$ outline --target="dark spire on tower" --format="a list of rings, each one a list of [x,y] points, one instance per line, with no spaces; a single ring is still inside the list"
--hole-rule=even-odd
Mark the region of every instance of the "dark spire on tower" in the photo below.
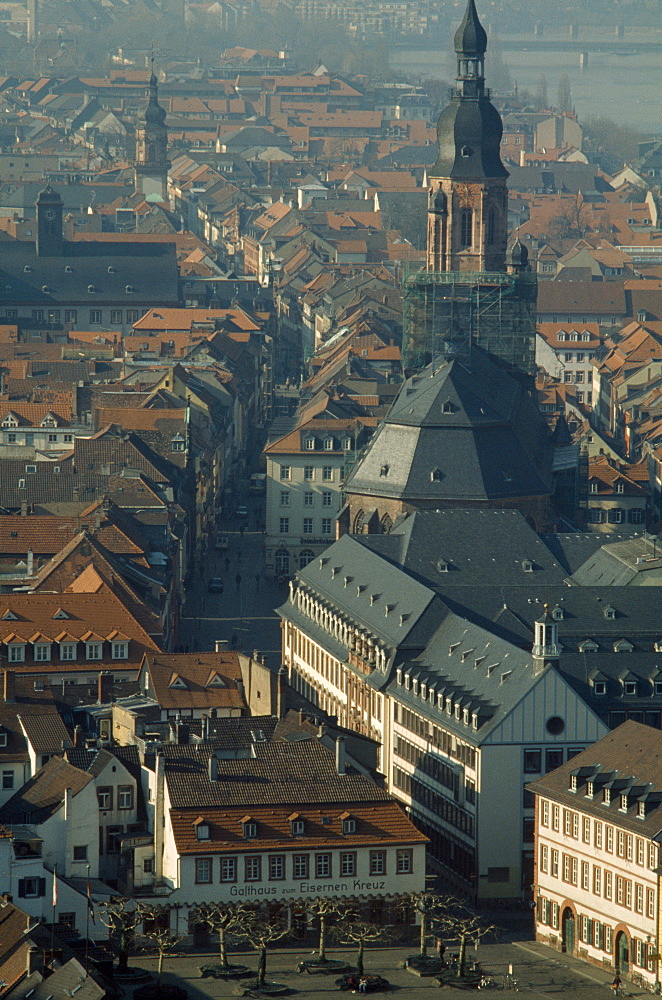
[[[474,0],[468,0],[467,6],[464,17],[455,35],[454,42],[455,51],[459,55],[463,54],[469,57],[484,56],[487,48],[487,35],[479,20]]]

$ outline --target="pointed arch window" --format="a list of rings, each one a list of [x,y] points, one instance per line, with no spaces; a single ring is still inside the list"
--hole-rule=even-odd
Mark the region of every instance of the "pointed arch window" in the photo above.
[[[460,243],[462,247],[468,247],[472,245],[473,241],[473,212],[471,208],[466,207],[461,210],[460,217]]]

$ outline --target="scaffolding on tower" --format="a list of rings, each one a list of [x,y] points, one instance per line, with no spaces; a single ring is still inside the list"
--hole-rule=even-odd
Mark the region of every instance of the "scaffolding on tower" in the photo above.
[[[403,365],[409,374],[436,360],[448,357],[469,357],[473,343],[531,375],[535,369],[535,349],[537,282],[535,272],[525,271],[513,274],[498,272],[439,272],[422,270],[413,263],[405,263],[403,275]]]

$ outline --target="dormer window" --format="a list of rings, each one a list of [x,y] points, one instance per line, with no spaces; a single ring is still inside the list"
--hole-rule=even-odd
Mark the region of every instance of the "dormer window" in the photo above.
[[[450,400],[447,400],[442,403],[442,413],[447,414],[454,412],[454,406]]]
[[[305,822],[298,814],[294,814],[287,818],[289,819],[291,835],[295,837],[304,835],[305,829]]]
[[[103,642],[89,641],[86,644],[86,660],[101,660],[103,651]]]
[[[33,644],[33,654],[35,662],[41,662],[50,661],[51,657],[51,643],[41,642]]]
[[[310,436],[305,438],[304,446],[306,450],[314,450],[315,446],[315,438]]]
[[[436,468],[431,471],[430,476],[431,482],[441,482],[442,478],[442,471],[438,468]]]
[[[348,451],[352,449],[352,441],[350,437],[345,437],[342,442],[342,446],[343,450]]]
[[[253,820],[249,818],[242,819],[243,838],[247,840],[257,838],[257,823]]]
[[[0,728],[0,748],[3,748],[7,747],[8,739],[8,734],[6,730]]]
[[[646,819],[646,808],[645,801],[639,801],[637,805],[637,818]]]
[[[122,640],[112,641],[112,660],[123,660],[128,658],[128,641]]]
[[[624,695],[629,696],[637,696],[637,685],[636,681],[625,681],[623,685],[624,689]]]
[[[390,468],[389,464],[385,464],[381,466],[380,471],[380,477],[384,478],[388,476]]]
[[[552,610],[552,619],[555,621],[562,621],[564,617],[564,613],[562,608],[557,607]]]
[[[533,572],[533,561],[524,559],[526,560],[522,560],[521,566],[523,571],[528,573]]]
[[[616,493],[622,494],[625,490],[625,486],[623,482],[617,482],[616,485],[615,489]]]
[[[616,616],[616,610],[612,607],[605,608],[603,613],[606,620],[615,620]]]
[[[575,792],[577,791],[577,775],[574,774],[570,776],[570,791]]]
[[[595,695],[601,696],[606,695],[607,691],[607,686],[604,680],[594,681],[594,691]]]
[[[589,488],[591,493],[597,493],[598,491],[598,484],[596,481],[592,481],[591,483],[590,481]]]
[[[354,834],[356,831],[356,822],[355,818],[351,817],[345,817],[342,821],[342,833],[346,835]]]
[[[9,663],[25,662],[25,643],[15,642],[11,642],[7,644],[7,658]]]
[[[620,799],[620,811],[627,812],[628,806],[628,798],[627,794],[621,794]]]
[[[199,823],[196,827],[196,837],[198,841],[206,841],[210,839],[210,826],[206,823]]]
[[[603,791],[603,804],[607,805],[611,805],[611,789],[606,787],[605,787]]]
[[[334,440],[331,436],[324,439],[324,450],[334,450]]]

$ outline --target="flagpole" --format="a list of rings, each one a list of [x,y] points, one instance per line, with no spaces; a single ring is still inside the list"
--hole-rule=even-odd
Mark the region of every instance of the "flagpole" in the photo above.
[[[87,864],[87,891],[86,912],[86,931],[85,954],[85,972],[88,973],[88,961],[89,939],[89,921],[90,899],[90,880],[89,882],[91,865]]]
[[[54,864],[53,873],[52,911],[51,951],[51,963],[53,962],[54,952],[55,921],[55,911],[57,899],[57,864]]]

